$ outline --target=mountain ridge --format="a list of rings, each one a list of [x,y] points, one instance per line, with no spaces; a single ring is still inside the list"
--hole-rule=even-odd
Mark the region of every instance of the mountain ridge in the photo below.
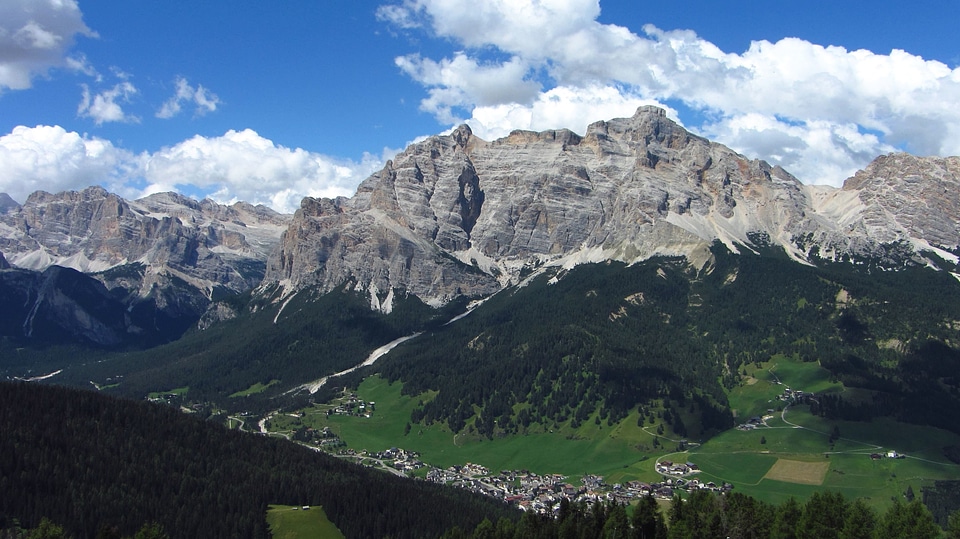
[[[888,264],[925,263],[924,250],[955,264],[953,251],[960,242],[960,200],[927,201],[940,193],[914,187],[930,174],[945,190],[960,184],[959,158],[919,158],[900,153],[883,156],[838,188],[805,185],[781,168],[744,157],[721,145],[692,134],[667,118],[662,108],[640,107],[634,116],[592,123],[583,137],[566,130],[540,132],[516,131],[491,143],[478,138],[465,126],[410,146],[360,185],[354,197],[333,200],[305,198],[267,266],[264,282],[283,286],[288,294],[315,285],[325,292],[345,282],[369,293],[372,308],[389,310],[388,295],[399,289],[438,306],[459,295],[483,296],[515,283],[535,267],[615,260],[631,263],[655,256],[684,256],[699,266],[707,262],[709,244],[718,239],[732,250],[757,247],[755,239],[778,246],[799,262],[813,263],[818,259],[890,258]],[[934,216],[911,210],[930,202],[940,209]],[[888,244],[905,243],[892,255]]]
[[[323,294],[345,284],[367,294],[372,308],[389,313],[397,294],[411,294],[436,307],[459,297],[483,297],[516,283],[540,268],[612,260],[632,263],[656,256],[683,256],[699,268],[709,263],[711,242],[719,240],[733,251],[776,245],[797,261],[878,259],[888,267],[925,263],[953,270],[960,240],[960,158],[918,157],[900,153],[882,156],[845,181],[843,188],[806,185],[786,171],[691,133],[666,117],[664,110],[646,105],[630,117],[594,122],[582,136],[568,130],[518,131],[492,142],[478,138],[466,125],[410,146],[360,184],[352,198],[320,199],[305,197],[295,215],[286,216],[241,202],[228,206],[165,192],[129,202],[98,187],[58,194],[35,192],[23,206],[5,197],[0,214],[0,249],[11,266],[41,270],[55,263],[97,275],[110,289],[121,287],[141,298],[179,278],[197,291],[208,306],[218,288],[236,294],[259,286],[262,294],[281,288],[283,297],[314,286]],[[144,265],[139,281],[109,281],[106,270],[133,263]]]

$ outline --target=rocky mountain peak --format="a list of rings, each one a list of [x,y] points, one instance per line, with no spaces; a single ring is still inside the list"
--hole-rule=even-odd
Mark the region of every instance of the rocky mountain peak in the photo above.
[[[18,209],[21,206],[6,193],[0,192],[0,213],[6,213],[12,210]]]
[[[920,249],[929,244],[957,246],[956,159],[930,160],[899,154],[882,157],[841,189],[806,186],[783,169],[744,156],[690,132],[668,118],[662,109],[644,106],[631,116],[592,123],[582,136],[567,130],[515,131],[497,141],[482,141],[465,125],[444,136],[436,136],[412,145],[360,185],[355,197],[330,200],[305,199],[267,267],[265,282],[280,282],[289,292],[313,285],[327,291],[344,283],[369,292],[373,308],[389,309],[389,296],[397,289],[439,305],[459,295],[482,296],[518,281],[534,267],[614,260],[631,262],[657,255],[684,256],[700,265],[707,261],[707,246],[718,239],[735,251],[759,242],[782,246],[790,256],[802,261],[815,257],[872,256],[883,251],[885,243],[906,240]],[[934,212],[924,213],[925,201],[931,201]]]
[[[684,130],[656,107],[641,107],[633,117],[593,123],[583,137],[566,129],[540,132],[518,131],[491,143],[474,136],[466,126],[412,145],[362,184],[353,198],[334,201],[305,200],[284,236],[279,253],[268,264],[266,281],[277,281],[294,289],[315,285],[327,290],[346,282],[371,292],[371,303],[378,307],[389,290],[400,289],[438,305],[458,295],[483,295],[519,279],[523,269],[549,263],[613,259],[630,261],[659,254],[687,254],[717,238],[746,242],[749,230],[764,230],[773,218],[757,202],[783,209],[790,219],[798,220],[804,197],[800,183],[786,172],[746,158]]]
[[[257,286],[261,281],[267,256],[276,246],[291,217],[247,204],[221,205],[210,200],[196,201],[175,193],[159,193],[134,201],[128,201],[97,186],[54,194],[39,191],[31,194],[22,206],[16,205],[0,213],[0,248],[9,263],[18,268],[40,272],[57,265],[92,275],[131,309],[140,309],[149,304],[166,319],[182,321],[199,318],[217,291],[243,292]]]

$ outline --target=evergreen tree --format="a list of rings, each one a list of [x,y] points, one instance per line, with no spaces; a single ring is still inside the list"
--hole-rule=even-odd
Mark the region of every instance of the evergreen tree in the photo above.
[[[799,539],[837,539],[846,519],[846,511],[847,503],[842,494],[838,492],[833,493],[825,492],[815,492],[805,504],[797,529]]]
[[[144,526],[135,534],[134,539],[169,539],[169,537],[158,523],[153,522],[142,525]]]
[[[634,531],[634,537],[637,539],[665,539],[667,532],[662,513],[660,511],[656,501],[650,494],[641,499],[634,511],[632,518],[632,524]]]
[[[941,531],[935,522],[929,510],[918,500],[905,504],[896,498],[892,507],[888,509],[881,520],[877,535],[885,539],[934,539],[941,536]]]
[[[948,524],[945,537],[948,539],[960,539],[960,509],[950,514],[948,520]]]
[[[47,518],[45,517],[41,519],[40,524],[27,535],[27,539],[68,539],[69,536],[67,535],[62,527],[52,522]]]
[[[629,539],[631,535],[629,521],[625,509],[622,505],[615,503],[608,511],[606,520],[603,529],[602,537],[605,539]]]
[[[791,497],[777,508],[771,528],[770,539],[798,539],[798,527],[803,511],[802,507],[795,499]]]
[[[876,516],[870,507],[861,499],[856,499],[850,506],[847,512],[847,516],[840,534],[840,539],[872,539],[874,535],[874,530],[876,526]]]

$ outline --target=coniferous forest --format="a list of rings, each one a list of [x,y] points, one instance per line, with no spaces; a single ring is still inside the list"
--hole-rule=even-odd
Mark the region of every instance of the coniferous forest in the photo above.
[[[444,539],[609,539],[615,538],[636,539],[936,539],[944,536],[944,532],[935,522],[931,514],[918,499],[910,502],[898,501],[886,511],[877,513],[861,500],[848,500],[841,493],[827,492],[816,493],[803,504],[791,498],[780,505],[771,505],[741,494],[733,493],[721,496],[699,490],[685,500],[675,497],[665,512],[659,509],[657,502],[651,496],[640,500],[630,513],[625,506],[610,502],[591,505],[563,503],[555,519],[527,512],[517,524],[504,520],[495,524],[486,520],[472,530],[454,528],[445,533]],[[960,518],[953,517],[946,531],[947,539],[960,538]]]
[[[403,381],[405,394],[416,395],[431,389],[440,393],[413,413],[412,422],[446,422],[454,432],[471,423],[482,436],[521,432],[532,423],[548,425],[570,421],[575,426],[598,411],[600,418],[613,425],[633,409],[658,401],[666,410],[691,407],[699,418],[699,431],[688,433],[692,437],[706,436],[733,426],[725,391],[738,385],[742,368],[780,355],[822,365],[847,387],[862,389],[867,398],[848,403],[838,396],[823,395],[816,413],[833,419],[864,420],[884,416],[960,432],[960,416],[939,412],[960,406],[958,377],[960,331],[953,321],[960,320],[960,288],[950,274],[912,265],[890,272],[878,265],[823,262],[820,267],[800,265],[776,250],[735,255],[719,243],[714,245],[712,265],[697,271],[681,259],[654,259],[628,266],[618,263],[594,264],[540,276],[524,286],[502,292],[456,324],[441,327],[394,350],[374,367],[389,379]],[[687,435],[684,425],[673,425],[678,434]]]
[[[473,527],[485,519],[516,519],[517,512],[490,498],[426,482],[409,480],[355,465],[289,442],[236,431],[196,419],[168,406],[121,400],[86,391],[24,383],[0,383],[0,526],[16,521],[25,528],[36,528],[45,517],[76,538],[95,537],[102,529],[115,529],[126,537],[154,522],[172,538],[269,538],[265,517],[268,504],[322,506],[330,519],[347,537],[437,537],[455,525]]]

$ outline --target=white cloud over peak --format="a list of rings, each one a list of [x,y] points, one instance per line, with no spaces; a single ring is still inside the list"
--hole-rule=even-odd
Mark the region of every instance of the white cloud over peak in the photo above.
[[[82,85],[82,98],[77,110],[77,116],[91,118],[98,125],[111,122],[121,122],[134,123],[139,122],[139,118],[128,114],[123,111],[122,105],[130,102],[131,97],[138,93],[136,87],[128,81],[123,81],[97,94],[92,94],[87,85]]]
[[[580,88],[576,87],[556,87],[539,94],[531,104],[512,103],[474,107],[471,118],[466,121],[477,136],[490,141],[505,136],[515,129],[539,131],[565,127],[583,135],[589,124],[599,120],[632,115],[639,106],[656,105],[666,109],[668,117],[682,124],[676,111],[655,101],[626,93],[617,88],[597,85]]]
[[[37,190],[52,192],[82,188],[100,183],[117,181],[136,159],[132,154],[114,147],[109,141],[79,135],[75,132],[69,132],[58,126],[40,126],[34,127],[16,126],[10,134],[0,137],[0,192],[6,192],[21,204],[29,194]]]
[[[494,0],[465,9],[456,0],[406,0],[380,9],[379,17],[407,31],[423,29],[465,48],[442,60],[406,54],[395,60],[403,71],[428,91],[420,106],[443,122],[464,121],[497,133],[516,128],[570,128],[580,133],[589,121],[632,115],[635,103],[676,101],[710,119],[697,130],[744,153],[782,164],[806,182],[824,182],[836,185],[875,156],[899,148],[921,154],[960,154],[960,70],[898,50],[886,54],[814,44],[797,38],[755,42],[741,54],[725,52],[688,30],[665,31],[649,25],[638,35],[621,26],[599,23],[600,3],[596,0]]]
[[[100,185],[127,198],[137,198],[158,192],[186,190],[192,196],[205,196],[222,203],[242,201],[269,206],[280,212],[295,212],[304,196],[324,197],[351,196],[361,181],[383,166],[389,152],[382,156],[365,155],[360,162],[332,158],[297,148],[292,149],[277,145],[251,130],[229,131],[218,137],[197,136],[154,153],[136,154],[115,146],[111,142],[68,131],[59,126],[17,127],[0,139],[0,190],[22,203],[32,191],[41,189],[49,191],[78,190],[93,185]]]
[[[70,60],[66,53],[73,45],[77,36],[96,37],[95,33],[84,24],[80,10],[75,0],[40,1],[32,0],[4,0],[0,5],[0,90],[11,89],[18,90],[30,88],[35,77],[44,75],[52,67],[65,67],[76,69],[84,64],[77,64],[77,59]]]
[[[194,115],[199,116],[215,111],[220,103],[218,96],[202,86],[192,87],[184,77],[178,77],[175,82],[176,86],[175,94],[163,104],[156,113],[156,117],[164,119],[172,118],[181,112],[182,104],[186,103],[194,105]]]
[[[334,159],[298,148],[292,149],[277,145],[249,129],[241,131],[229,131],[222,136],[209,138],[196,136],[169,148],[165,148],[149,156],[146,161],[143,172],[152,192],[170,190],[181,184],[188,183],[209,193],[210,198],[222,202],[243,201],[268,205],[279,211],[291,212],[295,210],[304,196],[329,197],[352,195],[360,181],[384,164],[379,158],[368,156],[359,163]]]

